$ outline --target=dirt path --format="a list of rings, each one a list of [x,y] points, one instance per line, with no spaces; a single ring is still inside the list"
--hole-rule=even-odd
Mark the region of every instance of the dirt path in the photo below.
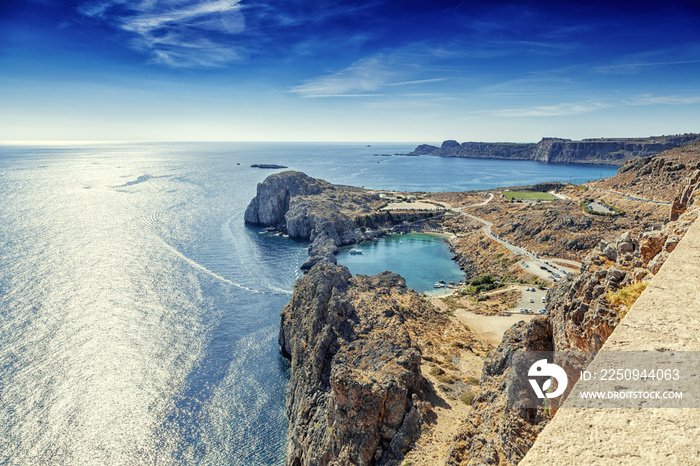
[[[461,426],[469,414],[471,407],[459,399],[456,394],[445,391],[441,388],[442,384],[431,373],[432,365],[425,363],[421,368],[423,376],[431,382],[436,392],[435,398],[431,400],[437,417],[436,422],[430,425],[401,464],[409,464],[413,466],[431,466],[445,464],[449,448],[453,441],[453,437],[458,433]],[[478,315],[459,308],[453,318],[462,324],[467,326],[475,333],[477,337],[494,345],[499,345],[503,334],[512,324],[522,320],[529,320],[535,316],[515,314],[507,317]],[[480,378],[483,365],[483,361],[480,357],[468,352],[463,352],[459,362],[459,374],[462,379],[470,379],[475,380]],[[448,312],[449,308],[438,297],[430,297],[430,302],[443,312]],[[478,386],[471,386],[472,392],[478,390]],[[511,290],[500,290],[495,293]]]
[[[437,422],[431,425],[428,432],[424,432],[401,464],[405,464],[409,461],[411,466],[426,466],[445,465],[449,448],[452,443],[453,437],[458,433],[459,428],[472,408],[459,400],[443,400],[434,407],[437,418]]]
[[[464,207],[474,207],[487,205],[494,197],[494,195],[493,193],[489,193],[489,198],[479,203],[474,204]]]
[[[508,241],[501,238],[492,232],[493,223],[487,220],[462,211],[465,207],[469,207],[485,205],[494,198],[491,192],[491,197],[481,203],[458,208],[451,208],[450,210],[476,221],[483,223],[483,231],[486,236],[500,244],[507,249],[513,254],[526,257],[527,266],[521,262],[521,268],[532,274],[536,275],[546,281],[552,282],[550,269],[554,269],[555,273],[566,275],[571,270],[567,271],[562,270],[558,265],[548,264],[541,257],[521,246],[516,245]],[[553,263],[561,259],[558,258],[548,259]]]
[[[477,314],[471,312],[463,309],[457,309],[454,313],[457,319],[476,333],[484,340],[496,346],[501,342],[504,333],[514,324],[521,321],[528,321],[534,318],[536,315],[522,314],[513,314],[509,316],[489,316]]]

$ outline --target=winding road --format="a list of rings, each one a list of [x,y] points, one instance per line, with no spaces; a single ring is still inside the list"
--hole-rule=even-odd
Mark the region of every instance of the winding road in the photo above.
[[[587,185],[584,185],[591,189],[606,192],[622,196],[629,200],[643,202],[653,203],[667,205],[671,205],[671,202],[666,201],[662,201],[652,200],[635,196],[634,196],[616,191],[599,188]]]
[[[577,267],[581,266],[580,262],[556,258],[547,259],[546,261],[523,247],[514,244],[501,238],[492,232],[493,223],[487,220],[465,212],[461,209],[487,205],[494,197],[493,193],[489,193],[490,197],[484,201],[479,203],[457,208],[447,207],[449,210],[484,224],[483,230],[486,236],[497,242],[516,255],[528,257],[528,259],[521,261],[520,265],[530,273],[539,277],[545,280],[551,281],[552,272],[564,276],[570,272],[551,263],[556,260]]]

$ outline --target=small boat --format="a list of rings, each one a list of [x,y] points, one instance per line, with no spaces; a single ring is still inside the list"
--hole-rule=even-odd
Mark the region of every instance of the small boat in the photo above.
[[[445,286],[445,284],[443,283],[435,283],[434,286],[434,288],[444,288]]]
[[[363,253],[364,252],[360,249],[353,248],[348,252],[352,255],[362,255]]]

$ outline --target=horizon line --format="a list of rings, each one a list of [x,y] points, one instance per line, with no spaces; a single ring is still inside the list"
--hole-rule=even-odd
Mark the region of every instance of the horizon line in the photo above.
[[[213,140],[0,140],[0,146],[57,145],[121,144],[158,144],[181,143],[261,143],[284,144],[390,144],[440,145],[445,141],[457,139],[444,139],[440,142],[408,141],[374,140],[320,140],[231,140],[215,139]],[[601,139],[642,139],[690,135],[700,135],[700,133],[685,133],[662,134],[645,136],[610,136],[588,137],[577,139],[555,136],[542,136],[536,141],[481,140],[472,139],[462,142],[496,143],[523,144],[535,144],[545,139],[558,139],[574,141],[581,141]]]

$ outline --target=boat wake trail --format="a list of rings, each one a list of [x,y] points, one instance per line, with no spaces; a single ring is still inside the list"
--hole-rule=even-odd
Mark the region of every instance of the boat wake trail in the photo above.
[[[163,212],[159,213],[151,217],[148,222],[154,237],[168,250],[190,266],[195,269],[202,272],[219,281],[248,292],[258,294],[281,295],[291,295],[291,291],[278,287],[270,286],[268,291],[261,290],[252,288],[241,283],[237,283],[222,276],[211,270],[182,253],[177,248],[170,244],[157,233],[157,229],[155,224]]]

